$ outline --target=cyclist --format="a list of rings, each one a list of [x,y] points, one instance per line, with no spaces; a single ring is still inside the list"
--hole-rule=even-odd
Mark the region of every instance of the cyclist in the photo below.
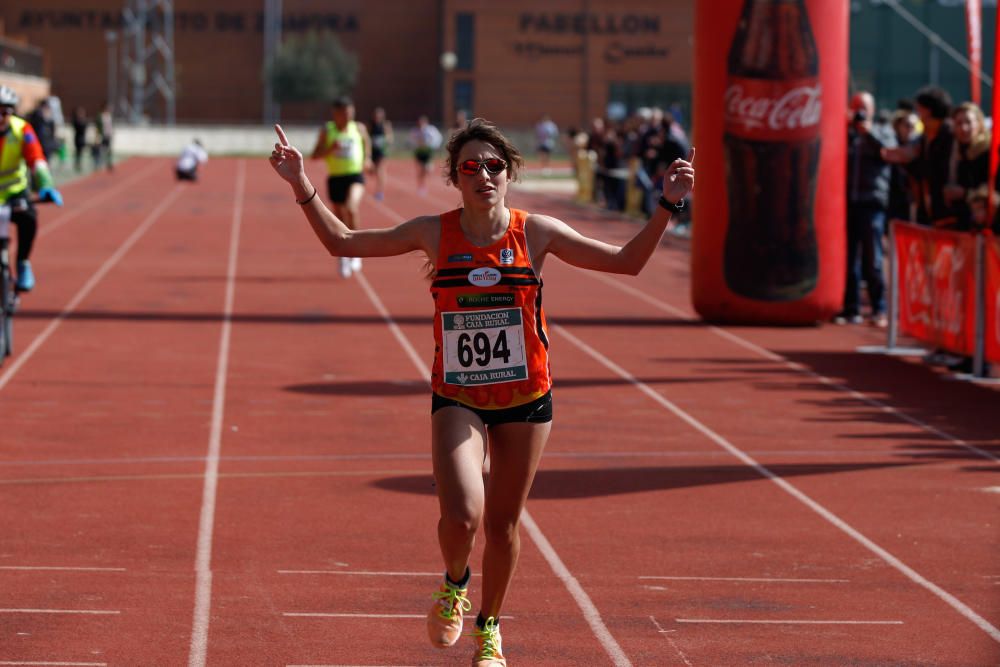
[[[14,114],[20,99],[14,90],[6,86],[0,86],[0,202],[7,204],[20,203],[12,207],[11,220],[18,228],[16,274],[16,288],[20,291],[30,291],[36,284],[29,259],[37,229],[37,214],[27,194],[32,181],[41,201],[50,201],[61,207],[63,201],[61,195],[55,187],[37,135],[29,123]]]

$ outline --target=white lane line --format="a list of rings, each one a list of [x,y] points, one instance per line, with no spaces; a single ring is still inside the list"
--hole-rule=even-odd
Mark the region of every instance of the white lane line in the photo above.
[[[246,168],[244,160],[239,160],[237,169],[223,314],[213,398],[212,419],[204,476],[203,495],[198,531],[197,552],[195,567],[196,577],[195,604],[189,658],[189,667],[204,667],[206,661],[211,602],[212,581],[211,560],[223,418],[236,280],[237,264],[242,217]]]
[[[629,382],[639,390],[761,475],[775,484],[863,546],[912,581],[931,592],[985,632],[996,641],[1000,643],[1000,630],[994,626],[953,595],[927,579],[790,483],[759,463],[720,435],[686,412],[561,326],[553,325],[554,329],[596,361]]]
[[[380,577],[384,576],[401,577],[428,577],[441,578],[441,572],[410,572],[388,571],[356,571],[334,570],[278,570],[278,574],[305,575],[328,574],[337,575],[360,576],[376,576]],[[481,576],[474,573],[473,576]]]
[[[657,620],[652,616],[648,616],[660,634],[664,634],[664,637],[682,660],[687,667],[693,667],[693,665],[679,647],[669,635],[674,633],[676,631],[664,629]]]
[[[988,451],[975,446],[934,426],[907,414],[894,407],[811,370],[803,365],[792,361],[715,325],[705,324],[706,328],[721,337],[760,356],[810,377],[823,384],[842,392],[846,393],[854,398],[951,443],[988,460],[1000,463],[1000,457]],[[593,272],[583,272],[591,277],[612,286],[662,310],[689,321],[696,322],[701,321],[686,312],[654,297],[636,288],[604,275]]]
[[[563,562],[526,509],[522,512],[522,523],[557,577],[561,580],[582,612],[593,633],[614,663],[616,667],[631,667],[632,664],[605,624],[592,600]],[[394,321],[382,302],[363,274],[357,273],[358,281],[376,308],[402,345],[423,378],[429,383],[431,375],[430,370],[416,353],[413,347]]]
[[[57,566],[0,566],[0,571],[52,571],[75,572],[125,572],[127,568],[99,567],[79,567]]]
[[[767,624],[782,625],[786,624],[805,625],[903,625],[904,621],[898,620],[808,620],[785,619],[763,620],[741,619],[680,619],[674,619],[676,623],[697,624]]]
[[[14,355],[12,363],[0,377],[0,391],[4,388],[20,369],[47,340],[107,274],[152,226],[180,193],[182,186],[176,185],[163,200],[143,221],[140,225],[101,266],[87,281],[63,309],[34,339],[25,350]]]
[[[314,612],[284,612],[281,616],[288,617],[305,617],[328,618],[355,618],[378,619],[422,619],[426,618],[426,614],[379,614],[357,613],[336,613]]]
[[[632,664],[605,624],[596,606],[583,588],[565,565],[526,509],[522,517],[523,524],[556,575],[563,583],[581,610],[587,622],[609,656],[617,667],[626,667]]]
[[[0,469],[7,467],[79,466],[86,465],[134,465],[167,464],[205,461],[205,456],[180,456],[176,457],[145,457],[94,459],[48,460],[10,460],[0,462]],[[430,460],[430,454],[400,452],[384,454],[238,456],[220,456],[220,462],[285,462],[328,461],[407,460]],[[726,452],[687,450],[667,451],[611,451],[607,452],[575,451],[546,451],[545,459],[560,458],[570,459],[639,458],[710,458],[727,456]],[[900,450],[851,450],[847,449],[829,450],[752,450],[747,453],[762,456],[776,455],[827,458],[833,457],[882,456],[896,453]],[[1000,492],[1000,487],[987,487],[980,490],[987,492]],[[564,431],[572,427],[568,426],[559,430]]]
[[[7,608],[5,609],[0,609],[0,614],[66,614],[89,615],[118,615],[122,612],[115,610],[75,610],[53,609],[17,608]]]
[[[78,204],[73,199],[69,199],[72,208],[50,221],[46,221],[43,227],[41,224],[37,237],[42,239],[68,223],[81,214],[114,195],[131,186],[137,181],[142,179],[155,168],[161,168],[160,164],[152,163],[145,168],[134,172],[128,177],[107,190],[90,197]]]
[[[821,579],[799,578],[784,578],[720,577],[675,576],[674,576],[639,576],[639,580],[662,580],[685,581],[716,581],[739,582],[782,583],[849,583],[850,580],[844,579]]]

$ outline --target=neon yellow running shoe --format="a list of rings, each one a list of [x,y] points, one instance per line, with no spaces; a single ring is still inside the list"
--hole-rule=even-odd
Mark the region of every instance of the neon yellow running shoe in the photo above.
[[[502,654],[499,622],[493,617],[488,617],[482,629],[477,627],[472,634],[476,644],[476,650],[472,659],[472,667],[507,667],[507,662]]]
[[[441,589],[433,594],[434,602],[432,607],[427,616],[427,625],[430,641],[435,647],[446,648],[455,644],[461,635],[463,624],[463,613],[472,609],[472,605],[467,596],[467,587],[461,588],[453,586],[446,581],[441,584]]]

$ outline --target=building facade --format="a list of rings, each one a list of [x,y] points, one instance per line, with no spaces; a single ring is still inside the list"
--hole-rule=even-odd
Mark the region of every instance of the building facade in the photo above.
[[[690,103],[692,0],[511,0],[501,3],[470,0],[283,0],[281,30],[283,38],[315,32],[336,37],[344,48],[356,55],[360,73],[353,94],[362,118],[378,105],[385,107],[391,119],[411,123],[420,113],[448,123],[458,107],[507,125],[530,125],[546,112],[561,126],[581,124],[594,115],[604,115],[611,101],[621,105]],[[172,3],[177,122],[261,122],[263,114],[264,1],[228,0],[176,0]],[[0,13],[6,32],[45,50],[53,92],[69,107],[80,105],[95,111],[109,98],[124,95],[126,69],[121,62],[121,41],[125,39],[124,0],[4,0]],[[285,121],[310,120],[324,113],[322,105],[284,105],[280,114]],[[164,115],[152,100],[145,110],[154,122]]]

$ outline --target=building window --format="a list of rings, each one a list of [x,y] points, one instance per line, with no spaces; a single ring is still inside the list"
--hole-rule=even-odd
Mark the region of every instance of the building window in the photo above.
[[[666,111],[671,111],[683,127],[690,128],[691,90],[690,84],[684,83],[670,84],[627,82],[610,82],[608,93],[608,106],[623,110],[627,114],[631,114],[641,107],[658,107]]]
[[[471,71],[474,66],[475,28],[475,18],[474,14],[466,13],[456,13],[456,54],[457,58],[456,69],[460,70]]]
[[[471,120],[473,116],[473,82],[470,80],[455,80],[453,84],[453,113],[463,109]]]

